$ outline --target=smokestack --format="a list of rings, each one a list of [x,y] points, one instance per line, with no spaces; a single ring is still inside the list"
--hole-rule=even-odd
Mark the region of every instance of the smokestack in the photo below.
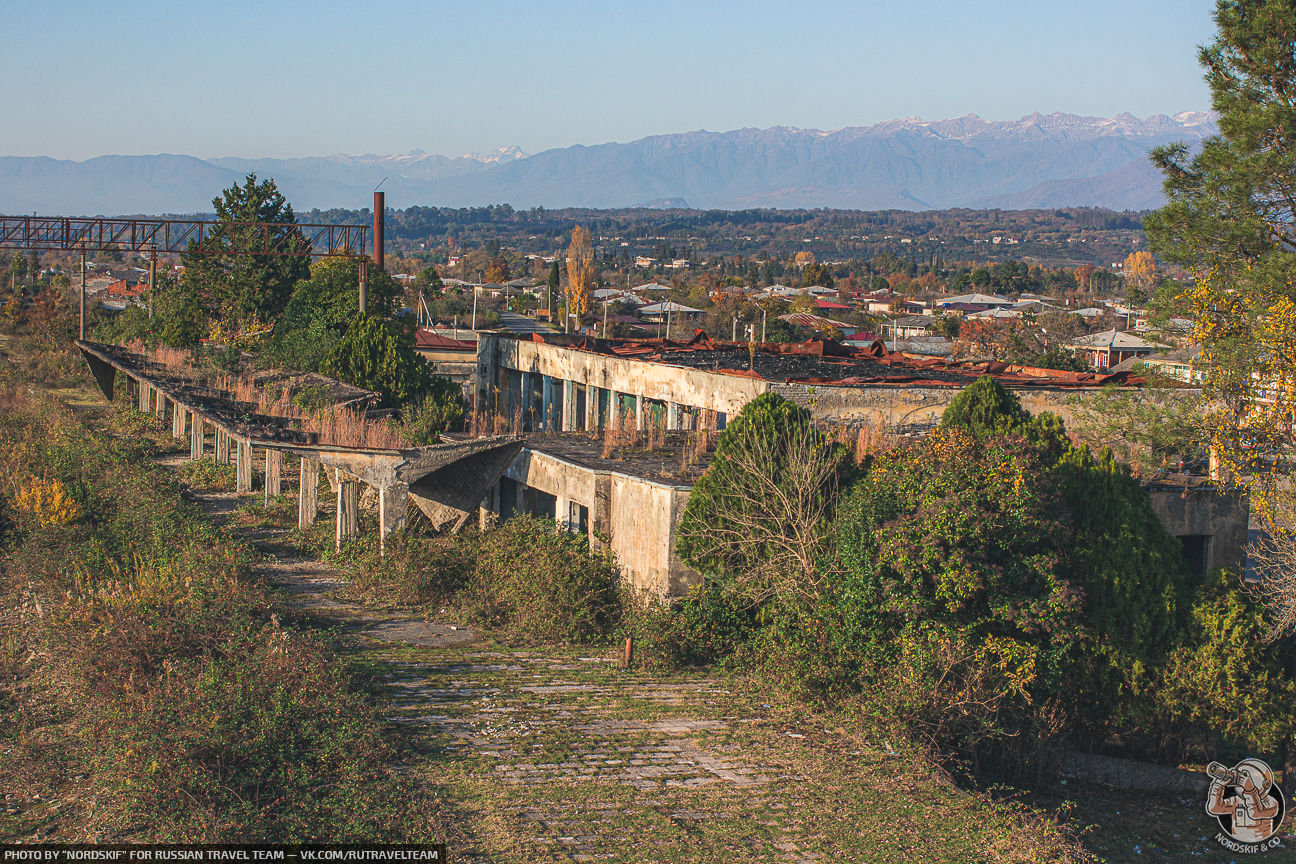
[[[374,195],[373,226],[373,259],[378,269],[384,269],[384,259],[385,243],[383,227],[385,212],[385,192],[375,191]]]

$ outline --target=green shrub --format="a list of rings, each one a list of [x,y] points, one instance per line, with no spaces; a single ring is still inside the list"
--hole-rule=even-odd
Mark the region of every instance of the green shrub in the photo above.
[[[669,670],[687,666],[705,666],[728,659],[738,652],[755,631],[752,611],[744,609],[716,583],[707,583],[691,589],[686,597],[670,603],[646,595],[634,596],[627,587],[622,601],[626,611],[620,636],[634,637],[637,662],[646,668]]]
[[[427,391],[430,364],[414,351],[412,336],[402,332],[392,323],[364,313],[357,313],[343,337],[336,344],[320,365],[320,372],[359,387],[382,393],[382,407],[397,407]]]
[[[455,595],[465,584],[474,565],[469,537],[421,538],[402,533],[391,535],[387,541],[384,555],[372,550],[351,566],[348,593],[389,604],[410,607],[434,604],[438,606],[453,605]]]
[[[694,486],[677,531],[677,551],[681,559],[708,576],[722,580],[749,605],[773,597],[814,597],[822,578],[819,565],[831,543],[834,510],[840,490],[853,478],[855,465],[850,450],[816,428],[809,412],[776,394],[766,393],[749,402],[720,435],[712,463]]]
[[[400,421],[393,424],[403,436],[415,446],[423,446],[439,442],[441,433],[463,431],[465,414],[468,406],[460,385],[442,376],[432,375],[428,383],[428,392],[402,409]]]
[[[529,643],[596,642],[607,637],[615,625],[619,614],[618,575],[611,561],[590,551],[586,536],[558,529],[554,522],[519,516],[471,539],[472,570],[456,597],[457,605],[470,623],[502,631],[510,638]]]
[[[1033,444],[1043,447],[1054,459],[1060,458],[1069,445],[1061,417],[1047,411],[1035,417],[1022,407],[1016,394],[1009,391],[995,378],[986,374],[959,393],[941,415],[941,429],[961,428],[979,438],[1012,434],[1023,436]]]
[[[14,476],[57,479],[76,499],[83,518],[71,525],[45,524],[33,518],[12,524],[0,565],[6,604],[19,591],[34,592],[44,614],[25,618],[20,643],[46,646],[28,662],[47,665],[46,672],[24,666],[20,674],[42,674],[51,686],[21,690],[11,677],[0,681],[0,737],[6,761],[51,784],[76,770],[86,773],[97,805],[94,818],[109,833],[127,828],[135,840],[192,842],[432,839],[426,802],[418,791],[393,780],[385,771],[392,754],[383,744],[380,723],[326,642],[270,623],[273,601],[266,585],[251,578],[249,550],[210,526],[198,508],[181,500],[179,481],[147,458],[156,453],[149,438],[127,438],[118,422],[136,419],[128,409],[106,416],[110,434],[94,434],[56,406],[0,393],[0,451],[7,455],[4,491]],[[31,735],[32,725],[57,714],[59,722]]]
[[[1296,721],[1296,683],[1284,672],[1285,654],[1292,649],[1284,640],[1266,644],[1269,625],[1262,606],[1233,573],[1217,569],[1201,584],[1193,601],[1186,637],[1170,654],[1157,684],[1159,700],[1184,736],[1204,736],[1214,733],[1233,740],[1250,752],[1274,752],[1281,741],[1291,735]]]

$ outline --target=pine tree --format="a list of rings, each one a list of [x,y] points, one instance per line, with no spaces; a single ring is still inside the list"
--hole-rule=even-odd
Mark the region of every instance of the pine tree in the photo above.
[[[398,407],[425,392],[432,371],[427,362],[414,351],[412,338],[396,330],[395,326],[365,313],[356,313],[346,334],[320,366],[322,373],[353,385],[382,393],[382,407]]]

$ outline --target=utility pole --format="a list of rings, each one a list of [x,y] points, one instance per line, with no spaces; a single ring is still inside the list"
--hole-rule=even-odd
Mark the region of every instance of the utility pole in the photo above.
[[[80,294],[80,311],[79,318],[80,324],[79,329],[81,341],[85,341],[85,313],[86,291],[86,253],[84,243],[81,250]]]
[[[766,340],[766,322],[767,310],[762,306],[762,337],[761,341],[763,344]]]
[[[154,300],[156,295],[157,263],[157,257],[156,246],[151,249],[150,266],[150,282],[149,318],[152,319],[153,315]]]
[[[481,284],[474,286],[473,297],[473,307],[472,328],[475,333],[476,330],[477,304],[477,299],[480,287]],[[479,284],[481,280],[481,271],[478,271],[479,277]]]
[[[358,311],[367,314],[367,294],[368,272],[368,261],[362,257],[359,263],[359,284],[358,295],[359,293]]]

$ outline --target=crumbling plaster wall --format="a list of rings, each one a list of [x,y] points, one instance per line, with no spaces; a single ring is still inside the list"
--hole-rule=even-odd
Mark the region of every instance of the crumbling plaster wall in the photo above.
[[[671,486],[643,478],[606,470],[601,471],[567,461],[551,454],[527,448],[523,450],[505,473],[507,477],[526,486],[556,496],[560,514],[566,501],[574,501],[590,509],[590,544],[597,549],[606,538],[617,563],[629,577],[635,588],[647,590],[659,596],[680,596],[702,581],[701,576],[682,562],[675,553],[675,532],[687,503],[690,487]]]
[[[483,335],[479,347],[478,382],[493,382],[498,380],[497,368],[503,368],[547,376],[584,385],[656,400],[720,412],[729,415],[735,414],[748,402],[769,388],[769,382],[576,350],[560,346]]]
[[[817,417],[844,422],[867,422],[876,426],[889,426],[933,423],[939,420],[945,409],[962,389],[957,387],[870,387],[820,386],[800,384],[772,384],[770,389],[788,399],[811,409]],[[1013,390],[1025,408],[1033,414],[1047,411],[1060,415],[1069,426],[1073,418],[1073,406],[1067,404],[1068,399],[1079,396],[1082,400],[1088,391],[1066,388],[1034,388]]]
[[[1244,492],[1237,490],[1221,491],[1211,487],[1194,488],[1171,484],[1145,484],[1154,511],[1167,530],[1175,536],[1204,535],[1211,537],[1207,565],[1209,569],[1228,567],[1241,574],[1245,563],[1249,514],[1249,501]]]

